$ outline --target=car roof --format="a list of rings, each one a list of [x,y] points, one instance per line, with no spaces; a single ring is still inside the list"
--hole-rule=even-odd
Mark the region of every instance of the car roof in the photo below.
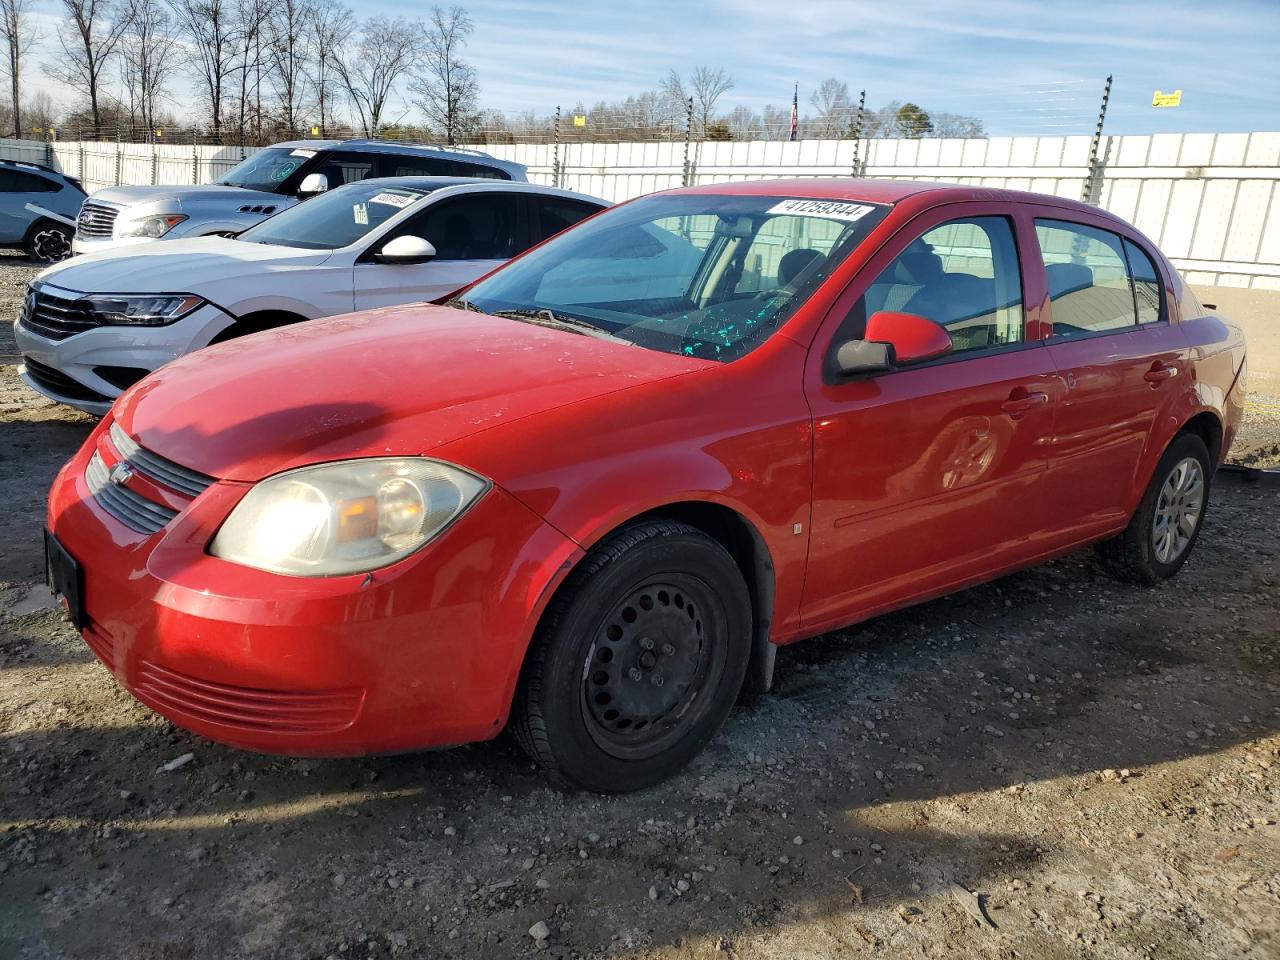
[[[473,162],[511,172],[519,170],[522,175],[526,169],[525,165],[513,161],[503,160],[485,152],[452,146],[420,143],[405,141],[364,138],[355,138],[346,140],[326,139],[299,140],[270,144],[272,148],[306,149],[316,151],[340,147],[345,150],[361,153],[389,153],[418,156],[431,156]]]
[[[902,180],[843,178],[795,178],[757,180],[701,185],[675,189],[670,193],[761,196],[775,196],[855,201],[892,205],[909,197],[923,197],[936,202],[954,202],[978,200],[1049,203],[1098,214],[1100,209],[1065,197],[974,185]]]
[[[520,181],[510,181],[479,177],[397,176],[393,177],[367,178],[343,186],[378,184],[389,187],[401,186],[427,190],[432,192],[447,188],[465,188],[481,191],[503,190],[567,198],[607,206],[612,206],[610,201],[585,194],[554,187]]]
[[[26,161],[22,161],[6,158],[0,158],[0,165],[26,170],[34,171],[48,174],[56,176],[66,176],[63,172],[50,166]]]

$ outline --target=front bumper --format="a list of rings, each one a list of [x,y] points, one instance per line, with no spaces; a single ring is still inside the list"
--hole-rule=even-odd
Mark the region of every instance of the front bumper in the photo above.
[[[131,368],[151,372],[187,353],[204,346],[235,321],[234,317],[212,304],[205,304],[175,323],[155,327],[101,326],[61,339],[49,339],[27,328],[19,321],[15,322],[14,336],[22,356],[73,381],[71,385],[61,382],[60,378],[42,375],[38,367],[19,367],[20,378],[30,387],[46,397],[98,416],[104,416],[123,389],[103,377],[94,369],[105,367]]]
[[[82,568],[86,643],[123,685],[141,701],[185,729],[233,746],[286,755],[347,756],[410,750],[487,739],[502,729],[532,630],[550,588],[580,554],[579,548],[502,490],[494,487],[439,539],[405,560],[365,577],[293,578],[258,571],[212,557],[205,549],[210,537],[251,484],[214,482],[158,534],[141,535],[118,521],[94,501],[83,474],[93,450],[110,450],[103,423],[59,474],[50,495],[48,525]]]

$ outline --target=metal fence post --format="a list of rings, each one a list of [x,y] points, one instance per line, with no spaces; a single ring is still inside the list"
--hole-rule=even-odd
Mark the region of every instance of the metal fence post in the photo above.
[[[82,183],[85,179],[86,173],[85,169],[86,163],[86,156],[83,126],[78,130],[78,142],[79,146],[78,153],[78,176]]]
[[[693,119],[693,97],[688,97],[687,104],[684,155],[682,185],[687,187],[693,184],[693,164],[691,160],[690,153]]]
[[[854,142],[853,151],[852,177],[862,177],[863,171],[860,156],[860,146],[863,128],[865,105],[865,88],[860,93],[853,133]]]
[[[558,104],[555,111],[554,134],[553,175],[553,186],[557,187],[561,187],[560,148],[560,134],[561,108]]]
[[[151,183],[154,185],[158,183],[158,146],[153,139],[151,145],[152,149],[151,164]]]
[[[1098,118],[1090,149],[1089,168],[1082,192],[1081,201],[1096,205],[1100,197],[1102,175],[1105,164],[1100,161],[1099,154],[1100,142],[1112,84],[1112,75],[1107,75]]]
[[[199,164],[196,140],[197,136],[194,126],[191,133],[192,139],[192,185],[199,184]]]
[[[122,181],[123,147],[120,137],[119,130],[117,136],[117,147],[115,161],[115,185],[120,186]]]

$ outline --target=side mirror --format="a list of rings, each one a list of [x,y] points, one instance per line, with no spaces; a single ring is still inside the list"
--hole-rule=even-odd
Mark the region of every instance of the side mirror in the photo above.
[[[298,190],[298,196],[303,197],[310,196],[325,192],[329,189],[328,177],[324,174],[320,173],[311,173],[304,178]]]
[[[376,262],[387,264],[413,264],[427,262],[436,256],[437,252],[433,244],[422,238],[410,235],[403,235],[387,242],[373,257]]]
[[[868,318],[864,339],[847,341],[838,348],[835,357],[836,373],[842,377],[867,372],[883,371],[898,366],[936,358],[951,352],[953,345],[950,337],[943,327],[924,317],[908,313],[880,311]]]

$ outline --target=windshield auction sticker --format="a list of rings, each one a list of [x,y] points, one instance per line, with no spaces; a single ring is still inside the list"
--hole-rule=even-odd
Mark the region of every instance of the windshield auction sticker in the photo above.
[[[304,149],[295,149],[291,151],[290,156],[310,158],[316,156],[316,151]]]
[[[384,192],[371,197],[369,202],[394,206],[398,208],[404,208],[411,204],[415,198],[411,196]]]
[[[776,204],[767,211],[768,215],[786,215],[816,217],[851,222],[858,220],[873,210],[873,206],[842,201],[811,199],[789,199]]]

